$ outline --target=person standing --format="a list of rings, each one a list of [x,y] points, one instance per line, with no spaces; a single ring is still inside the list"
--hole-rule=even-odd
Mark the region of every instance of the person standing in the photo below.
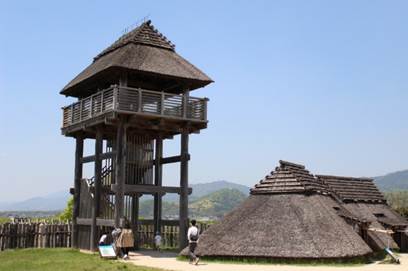
[[[128,256],[130,248],[134,247],[134,236],[132,230],[130,229],[130,225],[126,218],[123,218],[122,222],[123,228],[122,228],[118,237],[115,243],[116,247],[120,248],[124,260],[130,259],[129,258],[129,256]]]
[[[189,255],[190,259],[189,263],[197,265],[199,261],[199,256],[198,258],[195,254],[195,249],[196,249],[199,238],[199,231],[197,227],[196,226],[196,220],[192,219],[194,220],[191,220],[191,225],[188,230],[187,236],[189,243]]]
[[[155,249],[160,252],[162,238],[160,234],[160,232],[156,232],[156,234],[154,238],[155,245]]]
[[[113,239],[113,243],[112,244],[114,248],[116,255],[120,256],[120,250],[121,250],[117,245],[117,241],[121,233],[121,229],[119,228],[114,228],[114,229],[111,234]]]

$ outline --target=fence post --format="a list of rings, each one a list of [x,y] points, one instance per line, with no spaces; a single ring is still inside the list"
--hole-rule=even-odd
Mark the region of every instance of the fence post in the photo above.
[[[161,96],[160,107],[160,115],[163,116],[164,114],[164,100],[165,96],[164,92],[161,92]]]
[[[143,108],[142,93],[141,89],[139,87],[138,92],[138,112],[142,112]]]

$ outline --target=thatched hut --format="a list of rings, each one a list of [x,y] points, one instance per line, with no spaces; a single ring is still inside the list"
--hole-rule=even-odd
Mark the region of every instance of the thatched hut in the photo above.
[[[248,199],[227,215],[218,223],[210,227],[201,237],[196,251],[198,255],[210,257],[247,257],[307,259],[328,259],[351,258],[368,255],[380,246],[381,242],[367,242],[385,233],[375,232],[367,237],[368,228],[374,222],[364,209],[369,207],[361,207],[358,213],[352,203],[344,203],[343,198],[344,194],[337,190],[333,190],[333,185],[322,176],[317,178],[308,172],[304,166],[280,160],[280,166],[252,188]],[[391,211],[386,205],[381,194],[370,181],[370,189],[373,199],[380,200],[377,207],[382,204],[384,210]],[[391,240],[381,237],[386,241],[396,246]],[[374,223],[376,229],[385,229]],[[402,224],[403,219],[399,218],[398,223]]]

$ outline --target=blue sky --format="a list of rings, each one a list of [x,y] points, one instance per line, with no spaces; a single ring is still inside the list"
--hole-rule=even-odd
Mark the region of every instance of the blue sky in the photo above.
[[[67,83],[91,62],[92,58],[118,38],[126,28],[148,15],[156,27],[174,43],[178,52],[214,79],[215,83],[203,89],[192,92],[193,96],[209,96],[209,127],[200,134],[191,136],[190,182],[195,183],[224,179],[251,186],[276,166],[279,159],[303,163],[314,173],[360,176],[374,176],[408,168],[408,124],[408,91],[408,31],[407,2],[400,1],[206,1],[15,1],[0,1],[0,155],[1,183],[0,201],[20,199],[69,188],[72,184],[74,149],[74,140],[60,135],[61,107],[73,101],[58,94]],[[170,185],[177,185],[179,176],[177,167],[167,165],[164,182]],[[178,153],[178,137],[174,142],[165,142],[168,155]]]

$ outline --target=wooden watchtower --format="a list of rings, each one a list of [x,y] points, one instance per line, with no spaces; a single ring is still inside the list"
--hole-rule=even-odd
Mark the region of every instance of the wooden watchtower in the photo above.
[[[176,193],[180,195],[179,225],[180,229],[180,249],[186,246],[186,232],[188,225],[188,196],[192,189],[188,187],[188,162],[190,158],[188,147],[189,135],[207,127],[207,99],[189,96],[190,91],[203,87],[212,82],[210,78],[175,52],[175,46],[160,33],[148,21],[124,35],[109,47],[96,56],[90,65],[63,88],[61,94],[78,98],[78,101],[63,108],[62,134],[76,139],[74,188],[70,190],[74,197],[73,226],[72,242],[74,247],[94,250],[101,228],[119,226],[123,217],[127,218],[136,229],[138,221],[138,211],[139,197],[145,194],[154,195],[154,218],[155,232],[160,230],[162,206],[162,196],[167,193]],[[176,187],[164,186],[162,180],[163,164],[180,162],[180,185]],[[163,157],[163,141],[181,134],[181,146],[180,155],[169,157]],[[84,140],[95,140],[95,155],[84,156]],[[83,167],[84,163],[94,163],[94,176],[90,179],[83,179]]]

